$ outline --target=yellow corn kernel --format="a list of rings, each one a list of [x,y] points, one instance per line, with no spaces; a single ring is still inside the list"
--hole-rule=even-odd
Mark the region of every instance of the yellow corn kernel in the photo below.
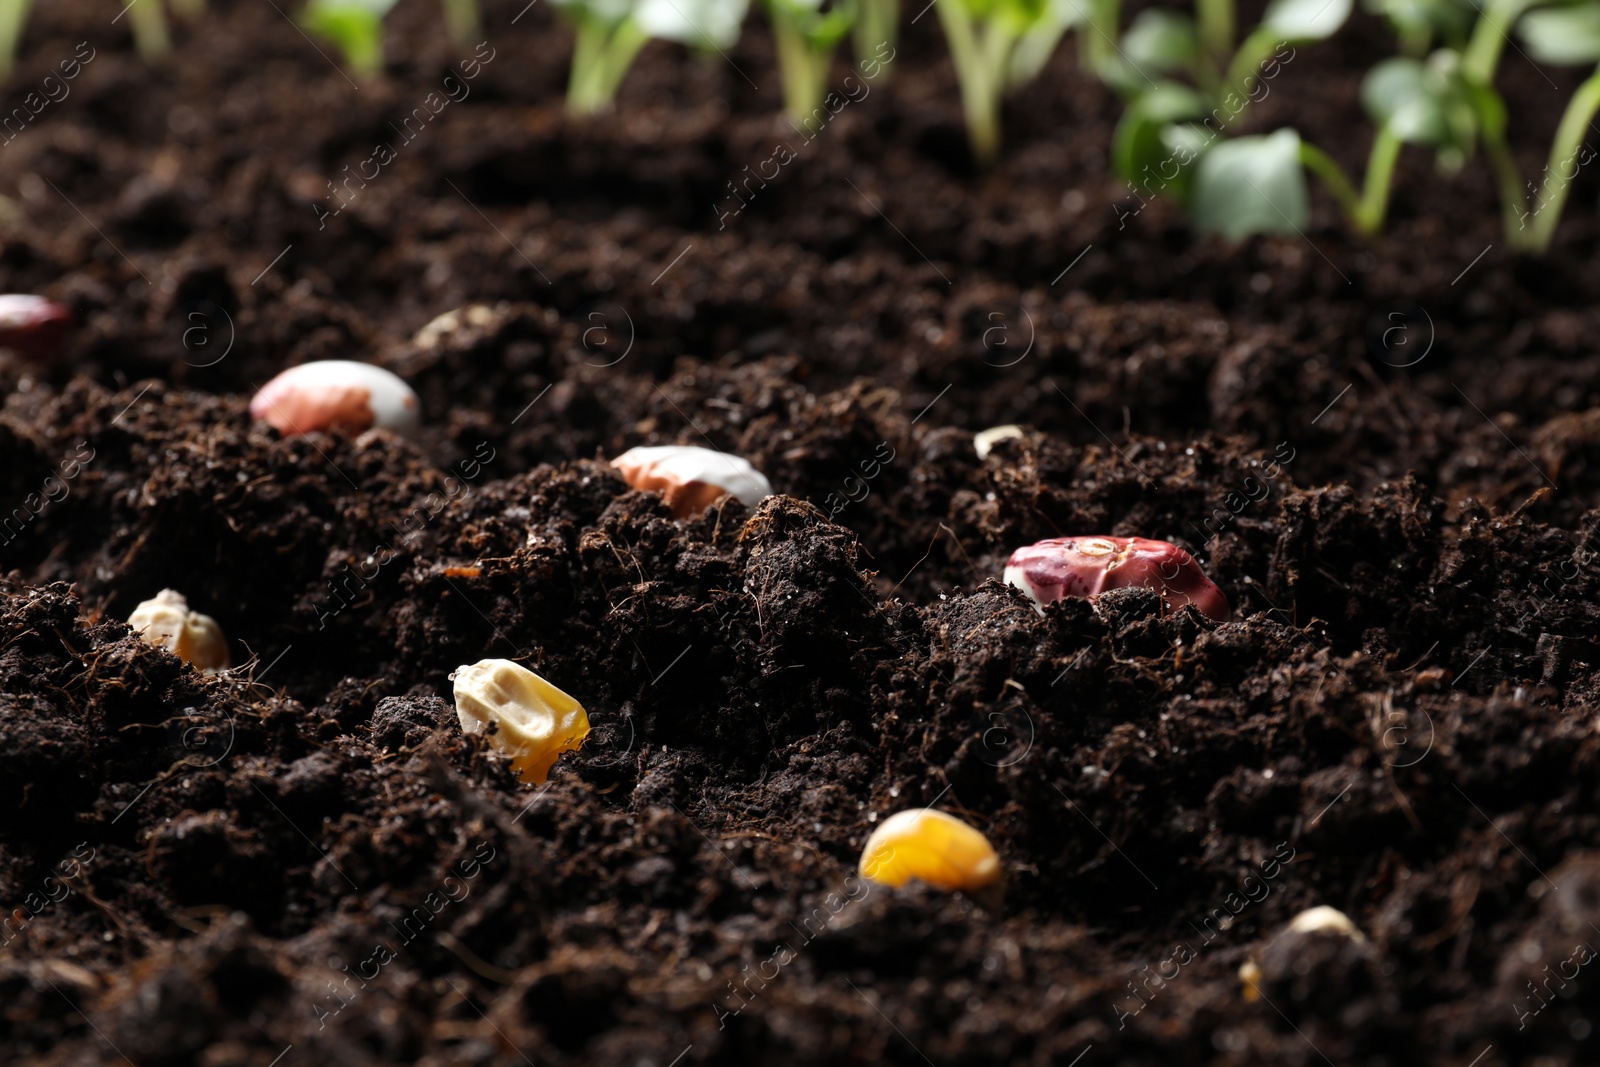
[[[226,669],[230,662],[227,641],[219,625],[211,617],[189,610],[186,599],[174,590],[164,589],[153,598],[139,604],[128,619],[128,625],[147,642],[166,648],[186,662],[208,672]]]
[[[1262,980],[1262,971],[1258,964],[1252,960],[1248,960],[1239,967],[1238,975],[1243,985],[1242,998],[1247,1003],[1255,1003],[1261,995],[1259,986]]]
[[[590,730],[586,711],[575,699],[528,669],[506,659],[486,659],[470,666],[461,666],[452,676],[458,718],[465,733],[483,733],[492,722],[497,726],[490,743],[512,757],[512,765],[524,782],[543,783],[560,754],[580,749]]]
[[[870,835],[860,860],[859,871],[865,879],[898,888],[915,878],[941,890],[972,892],[998,886],[1003,874],[998,856],[984,835],[966,823],[943,812],[932,809],[906,809],[890,817]]]

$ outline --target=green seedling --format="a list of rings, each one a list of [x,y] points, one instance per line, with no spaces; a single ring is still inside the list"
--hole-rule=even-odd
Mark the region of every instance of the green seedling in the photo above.
[[[1203,90],[1214,106],[1227,100],[1228,94],[1249,95],[1251,81],[1269,59],[1285,47],[1309,44],[1329,38],[1350,18],[1352,0],[1271,0],[1260,23],[1234,51],[1232,43],[1234,28],[1231,0],[1198,0],[1198,17],[1163,9],[1150,9],[1139,14],[1123,37],[1116,58],[1096,68],[1104,79],[1131,98],[1155,87],[1154,75],[1185,74]]]
[[[881,59],[883,46],[893,47],[898,39],[899,0],[858,0],[857,14],[853,27],[854,50],[859,60]],[[887,81],[890,69],[885,65],[878,80],[880,84]]]
[[[300,16],[301,25],[308,30],[333,42],[343,51],[349,71],[359,78],[371,78],[381,73],[383,66],[383,19],[394,6],[397,0],[311,0]]]
[[[1193,182],[1193,214],[1196,228],[1235,239],[1257,233],[1300,233],[1309,223],[1309,199],[1304,171],[1309,170],[1325,183],[1356,230],[1366,236],[1380,231],[1385,220],[1396,164],[1405,143],[1433,147],[1439,168],[1448,174],[1460,169],[1475,145],[1490,109],[1477,90],[1461,76],[1458,54],[1442,49],[1426,62],[1404,57],[1390,58],[1370,71],[1363,84],[1362,101],[1376,127],[1362,187],[1358,190],[1331,156],[1286,128],[1266,137],[1243,137],[1215,147],[1200,160]]]
[[[1403,55],[1419,59],[1424,58],[1437,41],[1457,50],[1464,49],[1478,9],[1461,0],[1364,0],[1364,9],[1386,19],[1395,33]]]
[[[454,42],[463,46],[472,46],[483,40],[481,17],[478,0],[442,0],[447,31]]]
[[[1229,91],[1238,92],[1246,77],[1265,59],[1286,43],[1297,45],[1325,39],[1339,29],[1349,17],[1351,6],[1349,0],[1271,0],[1258,26],[1248,34],[1235,51],[1236,17],[1234,0],[1196,0],[1196,15],[1192,32],[1195,50],[1193,62],[1197,78],[1213,97]]]
[[[9,78],[14,66],[19,43],[34,0],[0,0],[0,79]]]
[[[569,113],[580,116],[590,116],[611,105],[622,80],[638,52],[648,40],[648,35],[640,28],[634,15],[636,5],[630,0],[557,0],[556,7],[575,26],[576,38],[569,76],[566,102]]]
[[[839,43],[850,30],[857,16],[857,0],[768,0],[768,10],[773,26],[783,84],[786,113],[791,123],[803,131],[816,124],[816,115],[821,110],[826,93],[827,77],[834,53]]]
[[[133,37],[136,50],[144,61],[153,65],[161,63],[171,54],[172,47],[162,4],[168,0],[135,0],[125,10]]]
[[[1131,97],[1113,137],[1112,164],[1142,202],[1145,192],[1173,197],[1192,211],[1197,228],[1236,237],[1255,232],[1291,230],[1308,211],[1299,139],[1293,132],[1228,141],[1224,136],[1249,104],[1264,99],[1283,65],[1294,58],[1296,47],[1329,38],[1350,16],[1353,0],[1271,0],[1262,19],[1227,60],[1226,75],[1218,75],[1219,52],[1209,46],[1232,40],[1232,9],[1201,10],[1199,20],[1167,10],[1146,10],[1131,24],[1120,45],[1121,72],[1110,84]],[[1186,74],[1193,85],[1177,79]]]
[[[1014,89],[1031,82],[1039,75],[1067,32],[1086,21],[1088,0],[1051,0],[1044,13],[1034,26],[1021,36],[1012,52],[1007,71],[1007,88]],[[1080,61],[1085,69],[1097,69],[1086,48]]]
[[[1352,0],[1272,0],[1265,11],[1261,24],[1246,37],[1228,65],[1222,91],[1235,93],[1247,91],[1248,82],[1264,64],[1286,44],[1293,46],[1307,45],[1329,38],[1348,21],[1352,8]]]
[[[1137,76],[1133,66],[1119,53],[1116,42],[1122,0],[1049,0],[1044,12],[1035,24],[1023,34],[1013,51],[1009,64],[1007,82],[1009,88],[1015,89],[1031,81],[1039,75],[1067,32],[1072,29],[1078,36],[1080,66],[1119,88]],[[1139,90],[1134,85],[1126,95],[1132,95]]]
[[[970,146],[976,164],[987,169],[997,160],[1001,141],[1001,103],[1008,81],[1015,83],[1014,57],[1019,44],[1051,15],[1051,0],[935,0],[957,72]],[[1042,67],[1048,53],[1034,64],[1034,74]]]
[[[641,48],[653,37],[701,49],[729,49],[737,40],[748,8],[747,0],[556,0],[558,9],[575,26],[576,40],[568,84],[567,105],[570,114],[589,117],[611,106],[622,81]]]
[[[1485,0],[1480,8],[1481,14],[1474,26],[1463,54],[1462,64],[1463,74],[1468,80],[1484,86],[1492,86],[1505,45],[1508,43],[1507,32],[1524,14],[1539,4],[1542,0]]]
[[[1524,195],[1522,178],[1504,140],[1503,127],[1484,139],[1501,190],[1506,236],[1514,249],[1539,256],[1548,251],[1577,171],[1597,154],[1584,140],[1600,107],[1600,65],[1575,90],[1561,118],[1539,183],[1527,182],[1528,195]],[[1518,29],[1533,60],[1554,65],[1581,65],[1600,64],[1600,0],[1587,0],[1581,3],[1524,14]]]

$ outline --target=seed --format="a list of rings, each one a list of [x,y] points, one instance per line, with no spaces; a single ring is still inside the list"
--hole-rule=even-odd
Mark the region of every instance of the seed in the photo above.
[[[1351,919],[1344,913],[1330,906],[1323,905],[1311,908],[1296,915],[1285,928],[1286,933],[1316,934],[1321,933],[1338,935],[1356,941],[1366,941],[1365,937]]]
[[[189,610],[185,597],[171,589],[164,589],[153,598],[140,603],[128,619],[128,625],[147,642],[166,648],[183,660],[207,672],[214,672],[228,667],[230,662],[227,641],[218,623],[211,617]]]
[[[1004,440],[1024,438],[1025,433],[1022,427],[1008,424],[994,427],[977,433],[974,437],[974,448],[980,461],[986,459],[996,444]]]
[[[1014,551],[1004,570],[1004,581],[1020,589],[1041,606],[1072,596],[1093,599],[1107,590],[1128,587],[1142,587],[1156,591],[1174,612],[1191,603],[1203,614],[1218,621],[1228,621],[1233,613],[1226,597],[1202,572],[1191,555],[1172,543],[1147,539],[1095,536],[1048,539]]]
[[[419,401],[413,390],[399,377],[381,367],[353,361],[333,360],[303,364],[282,372],[260,389],[250,403],[252,417],[268,423],[286,437],[321,431],[360,432],[374,427],[412,435],[419,427]]]
[[[1319,956],[1313,949],[1314,939],[1328,939],[1324,944],[1350,943],[1351,959],[1362,958],[1367,952],[1365,936],[1347,915],[1325,904],[1300,912],[1266,945],[1259,962],[1253,959],[1242,964],[1238,973],[1243,986],[1243,997],[1248,1003],[1259,999],[1263,983],[1289,976],[1308,981],[1314,970],[1329,963],[1326,952]],[[1334,977],[1330,972],[1325,981],[1332,981]]]
[[[694,446],[666,446],[636,447],[611,461],[632,488],[661,492],[675,517],[684,518],[698,514],[725,494],[732,494],[747,506],[753,507],[772,492],[771,483],[743,458]]]
[[[934,809],[907,809],[890,816],[869,837],[859,863],[859,873],[868,880],[899,888],[915,878],[943,891],[998,891],[1003,875],[998,855],[982,833],[955,817]]]
[[[572,697],[528,669],[506,659],[486,659],[470,666],[462,666],[450,676],[454,683],[454,696],[460,724],[466,734],[484,733],[492,722],[497,728],[490,736],[491,744],[512,757],[512,765],[524,782],[543,783],[560,754],[580,749],[590,729],[585,709]]]
[[[69,339],[73,322],[71,311],[66,307],[42,297],[26,294],[2,294],[0,298],[0,347],[9,348],[25,360],[42,363],[58,358],[63,352]]]

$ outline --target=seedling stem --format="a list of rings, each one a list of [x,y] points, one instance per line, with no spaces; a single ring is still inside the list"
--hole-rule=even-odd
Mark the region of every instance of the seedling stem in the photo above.
[[[1356,229],[1363,235],[1371,236],[1381,231],[1386,215],[1394,171],[1404,142],[1391,124],[1384,124],[1377,132],[1370,153],[1362,190],[1358,192],[1333,158],[1317,147],[1302,140],[1300,146],[1300,160],[1305,167],[1322,179]]]
[[[1235,10],[1233,0],[1196,0],[1196,9],[1198,24],[1198,36],[1202,52],[1210,62],[1220,61],[1232,52],[1235,36]]]
[[[32,5],[32,0],[0,0],[0,79],[9,78],[14,66],[17,51],[29,11]]]
[[[1574,160],[1592,120],[1600,107],[1600,67],[1578,88],[1565,110],[1552,143],[1545,175],[1556,175],[1557,181],[1541,180],[1541,191],[1549,190],[1527,224],[1520,215],[1517,221],[1518,231],[1508,231],[1519,234],[1523,225],[1527,226],[1526,250],[1537,255],[1546,255],[1551,244],[1572,182],[1570,176],[1563,178],[1562,171]],[[1526,204],[1519,186],[1517,200]]]
[[[127,12],[136,48],[142,59],[153,65],[163,62],[171,52],[171,43],[162,6],[163,0],[134,0]]]
[[[861,59],[873,58],[879,54],[880,46],[885,44],[893,46],[898,36],[899,0],[858,0],[857,20],[853,28],[853,38],[856,55]],[[878,80],[881,85],[888,80],[889,66],[884,66]]]
[[[627,19],[613,29],[598,20],[584,19],[577,24],[577,39],[569,82],[567,100],[568,110],[575,114],[586,116],[595,114],[611,103],[635,56],[649,38],[631,19]]]
[[[967,14],[962,0],[936,0],[958,76],[972,154],[978,166],[987,170],[998,158],[1001,138],[1000,115],[1008,57],[1020,36],[1000,19],[988,19],[980,26]]]
[[[444,13],[448,33],[453,41],[462,46],[471,46],[482,40],[482,28],[478,0],[443,0]],[[204,0],[189,0],[189,2],[204,2]]]
[[[1500,58],[1512,27],[1524,12],[1537,4],[1540,0],[1489,0],[1474,27],[1463,54],[1462,73],[1466,79],[1484,86],[1492,85]]]

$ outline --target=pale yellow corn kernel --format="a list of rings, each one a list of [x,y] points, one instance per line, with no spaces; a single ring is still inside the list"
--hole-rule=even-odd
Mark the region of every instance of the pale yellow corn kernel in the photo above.
[[[1252,960],[1248,960],[1239,967],[1238,975],[1243,985],[1242,998],[1247,1003],[1255,1003],[1261,995],[1259,986],[1262,980],[1262,973],[1259,965]]]
[[[573,697],[520,665],[506,659],[486,659],[470,666],[461,666],[452,676],[458,718],[465,733],[483,733],[491,722],[497,726],[490,743],[512,757],[512,765],[524,782],[543,783],[560,754],[580,749],[590,730],[586,711]]]
[[[174,590],[164,589],[153,598],[139,604],[128,619],[128,625],[148,642],[166,648],[185,661],[207,672],[213,672],[227,668],[230,663],[227,641],[219,625],[211,617],[189,610],[186,599]]]
[[[982,833],[960,820],[935,809],[908,809],[890,817],[870,835],[860,859],[859,872],[865,879],[898,888],[915,879],[945,891],[977,891],[999,886],[1003,873],[998,855]]]

